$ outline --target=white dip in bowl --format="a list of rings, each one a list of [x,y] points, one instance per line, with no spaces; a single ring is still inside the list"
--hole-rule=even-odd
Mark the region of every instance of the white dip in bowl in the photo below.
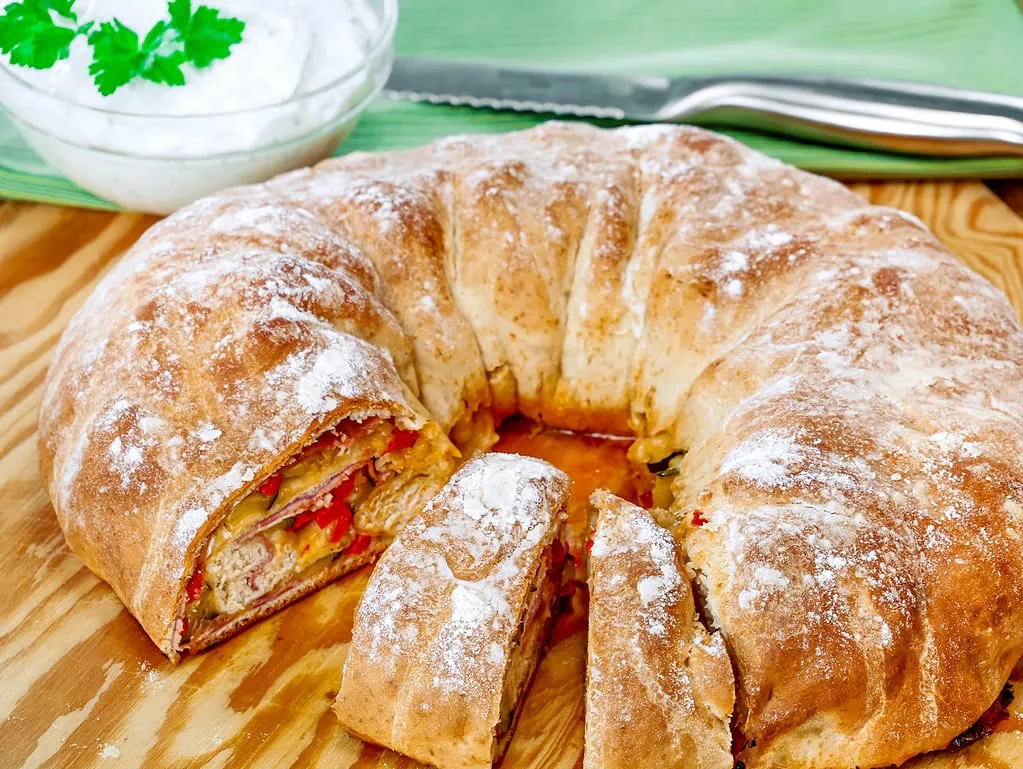
[[[231,47],[231,55],[200,70],[184,64],[185,86],[170,86],[136,78],[107,97],[99,93],[88,72],[93,52],[84,35],[74,39],[69,56],[45,71],[0,63],[0,102],[34,149],[69,178],[94,193],[132,209],[166,214],[197,198],[228,186],[264,180],[285,170],[305,166],[329,155],[352,130],[359,115],[382,88],[390,72],[398,0],[205,0],[223,14],[246,22],[241,42]],[[142,33],[167,14],[167,3],[151,0],[78,0],[73,7],[80,20],[116,18]]]

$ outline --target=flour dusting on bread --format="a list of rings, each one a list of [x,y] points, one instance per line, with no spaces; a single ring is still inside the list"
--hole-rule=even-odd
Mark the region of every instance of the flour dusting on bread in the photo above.
[[[492,452],[470,461],[454,475],[442,492],[404,529],[376,566],[358,609],[341,686],[334,708],[342,722],[358,735],[445,769],[485,768],[501,756],[515,721],[515,712],[543,646],[549,625],[562,565],[550,559],[568,503],[569,478],[541,460]]]
[[[732,765],[729,724],[734,698],[732,673],[721,634],[709,632],[699,620],[680,548],[669,533],[647,511],[601,490],[590,498],[598,513],[590,554],[590,615],[587,669],[585,769],[623,769],[630,766],[661,766],[671,769],[729,769]]]
[[[384,666],[406,656],[420,660],[424,654],[436,656],[420,662],[436,671],[436,686],[474,698],[488,698],[495,678],[465,678],[472,669],[465,661],[483,656],[498,663],[489,673],[500,673],[501,655],[478,644],[491,636],[505,634],[517,620],[506,597],[522,589],[534,569],[537,544],[550,539],[563,512],[555,501],[567,491],[567,479],[541,461],[514,455],[486,454],[459,471],[442,494],[428,505],[422,516],[410,524],[378,566],[360,607],[360,625],[373,634],[367,650]],[[449,617],[440,637],[424,647],[425,639],[405,637],[411,616],[433,612],[439,623]],[[435,605],[425,600],[424,593],[442,590],[447,595]],[[411,574],[404,564],[414,567]]]

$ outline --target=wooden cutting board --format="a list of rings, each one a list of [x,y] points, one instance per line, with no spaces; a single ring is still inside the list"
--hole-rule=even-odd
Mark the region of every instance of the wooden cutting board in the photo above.
[[[354,740],[339,727],[328,707],[337,686],[350,635],[353,612],[368,575],[365,570],[316,594],[215,649],[175,667],[162,657],[107,587],[85,569],[65,545],[37,473],[36,418],[46,366],[61,331],[104,271],[154,220],[140,215],[100,213],[30,204],[1,203],[0,208],[0,497],[5,507],[0,526],[0,766],[332,767],[414,767],[413,762]],[[859,184],[856,189],[877,203],[896,206],[918,215],[963,261],[997,285],[1023,312],[1023,221],[980,183]],[[584,603],[580,594],[575,611],[562,619],[532,688],[504,767],[573,768],[581,758],[585,623]],[[544,454],[577,475],[580,488],[600,484],[628,493],[631,479],[620,446],[601,445],[589,439],[516,434],[504,446]]]

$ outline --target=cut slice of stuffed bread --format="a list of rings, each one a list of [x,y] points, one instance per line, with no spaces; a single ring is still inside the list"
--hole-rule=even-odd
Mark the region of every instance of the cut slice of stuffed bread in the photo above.
[[[588,633],[584,769],[627,769],[638,765],[669,769],[730,769],[732,765],[730,719],[735,698],[731,664],[720,634],[707,631],[698,618],[683,554],[670,533],[656,522],[650,512],[602,490],[590,497],[597,516],[589,558],[589,629]]]
[[[417,519],[407,526],[377,564],[356,615],[353,636],[334,709],[341,722],[356,736],[444,769],[483,769],[501,758],[512,735],[522,699],[528,687],[553,622],[565,553],[560,537],[569,497],[569,477],[542,461],[515,455],[486,454],[464,465]]]

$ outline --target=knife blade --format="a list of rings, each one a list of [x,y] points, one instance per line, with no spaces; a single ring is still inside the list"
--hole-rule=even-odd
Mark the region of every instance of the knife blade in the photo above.
[[[596,76],[578,73],[528,71],[474,63],[406,58],[397,58],[385,88],[390,97],[439,104],[621,120],[625,120],[645,109],[654,108],[665,102],[672,81],[663,77],[638,78],[610,75]]]
[[[1023,155],[1023,98],[928,84],[819,76],[749,74],[689,77],[642,77],[518,69],[479,63],[398,57],[385,88],[389,97],[429,103],[635,122],[687,122],[702,125],[746,128],[838,145],[917,154],[958,155]]]

